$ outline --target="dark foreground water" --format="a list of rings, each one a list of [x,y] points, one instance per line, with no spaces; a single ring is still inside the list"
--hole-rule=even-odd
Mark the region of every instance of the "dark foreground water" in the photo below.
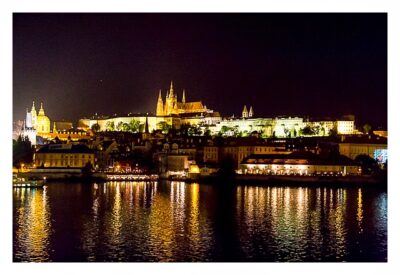
[[[178,182],[110,182],[98,184],[52,183],[42,189],[13,189],[14,204],[13,217],[14,221],[13,252],[13,261],[230,261],[387,261],[387,193],[376,189],[358,188],[274,187],[239,186],[228,189],[207,185]]]

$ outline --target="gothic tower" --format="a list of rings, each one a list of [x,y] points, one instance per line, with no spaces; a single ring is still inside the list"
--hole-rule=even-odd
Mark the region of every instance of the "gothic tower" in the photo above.
[[[173,82],[171,81],[169,92],[167,90],[167,94],[165,106],[165,111],[164,115],[169,115],[174,112],[175,104],[176,100],[176,96],[174,95],[173,86]]]
[[[36,130],[37,124],[37,113],[35,108],[35,104],[33,100],[33,102],[31,112],[31,119],[33,128],[35,128]]]
[[[242,112],[242,116],[243,118],[247,118],[248,117],[248,113],[246,105],[245,104]]]
[[[32,112],[28,112],[28,110],[27,108],[26,116],[23,127],[22,132],[23,136],[28,137],[32,145],[36,145],[36,136],[37,132],[33,126],[32,121]]]
[[[156,114],[157,116],[161,116],[164,115],[164,106],[161,94],[161,89],[159,92],[158,102],[157,100]]]
[[[254,114],[252,106],[250,106],[250,111],[249,109],[248,117],[253,117]]]

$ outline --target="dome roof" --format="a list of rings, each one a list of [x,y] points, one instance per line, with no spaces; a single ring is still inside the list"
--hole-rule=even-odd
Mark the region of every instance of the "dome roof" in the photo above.
[[[43,121],[41,122],[50,122],[50,119],[45,115],[38,115],[37,118],[37,122]]]

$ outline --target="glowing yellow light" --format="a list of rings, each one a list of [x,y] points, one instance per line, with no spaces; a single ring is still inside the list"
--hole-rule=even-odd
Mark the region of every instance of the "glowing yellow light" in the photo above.
[[[200,169],[199,169],[198,165],[191,165],[190,168],[190,173],[200,173]]]

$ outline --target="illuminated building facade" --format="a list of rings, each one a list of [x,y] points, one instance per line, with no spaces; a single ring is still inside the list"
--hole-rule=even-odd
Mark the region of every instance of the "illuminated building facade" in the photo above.
[[[334,132],[344,135],[354,134],[354,116],[347,116],[340,120],[321,120],[311,121],[302,117],[282,116],[271,118],[256,118],[253,107],[244,106],[240,117],[233,117],[222,119],[219,113],[209,109],[200,101],[196,101],[188,102],[185,91],[183,89],[181,101],[178,101],[178,97],[174,90],[173,84],[171,80],[170,88],[166,92],[165,100],[160,89],[155,109],[156,115],[148,115],[135,114],[107,116],[95,116],[89,119],[83,119],[79,120],[78,128],[85,130],[92,128],[94,124],[99,124],[99,131],[105,131],[109,130],[118,131],[123,131],[123,128],[118,125],[129,124],[134,119],[143,126],[147,117],[148,121],[149,131],[160,129],[170,128],[179,129],[181,125],[186,125],[199,126],[204,134],[207,130],[212,135],[216,135],[222,133],[223,136],[247,136],[255,132],[259,133],[264,138],[272,137],[283,138],[303,136],[327,136]],[[310,133],[303,131],[305,127],[310,127],[313,131]]]
[[[336,120],[337,133],[340,134],[346,135],[350,135],[354,133],[354,120],[338,120],[337,122]]]
[[[349,135],[354,134],[354,120],[321,120],[311,121],[307,120],[302,117],[286,117],[284,116],[272,118],[254,118],[254,113],[251,107],[251,117],[245,106],[242,112],[242,118],[236,118],[233,117],[224,119],[208,127],[212,134],[216,135],[222,131],[224,136],[232,136],[236,135],[247,136],[255,131],[259,133],[265,138],[272,137],[282,138],[304,136],[329,136],[331,132],[336,129],[338,134],[345,135]],[[313,130],[311,134],[307,134],[303,132],[305,127],[309,127]]]
[[[95,124],[99,124],[99,131],[123,131],[123,124],[130,124],[133,122],[137,122],[140,126],[143,131],[146,123],[147,118],[148,128],[150,132],[160,128],[160,123],[164,123],[172,127],[179,129],[180,125],[180,118],[172,116],[164,117],[158,117],[150,115],[133,114],[129,113],[130,114],[119,116],[115,115],[111,117],[103,116],[96,116],[89,119],[84,118],[79,120],[78,125],[78,129],[87,130],[91,129]]]
[[[99,131],[105,131],[109,130],[122,131],[123,129],[118,125],[128,124],[133,121],[138,121],[138,124],[145,125],[146,119],[148,120],[148,127],[150,132],[154,130],[161,129],[163,128],[163,124],[170,128],[179,129],[181,125],[185,124],[192,125],[210,125],[215,124],[221,121],[221,117],[219,113],[209,109],[200,101],[187,102],[186,100],[185,91],[183,91],[181,103],[178,99],[177,95],[174,91],[172,80],[171,84],[165,98],[165,102],[163,101],[160,90],[156,108],[156,115],[150,115],[134,114],[130,113],[126,115],[119,115],[115,114],[111,117],[107,116],[95,116],[89,119],[84,118],[79,120],[78,127],[79,129],[86,130],[91,129],[93,125],[98,124],[100,128]]]
[[[205,163],[209,163],[216,164],[225,159],[229,158],[233,160],[235,164],[235,168],[238,168],[243,159],[250,155],[255,154],[287,154],[291,153],[285,150],[285,145],[277,143],[275,144],[271,144],[263,142],[256,142],[249,140],[227,140],[220,144],[214,144],[212,142],[204,147],[203,160]]]
[[[70,144],[50,144],[44,146],[37,151],[34,155],[34,163],[36,167],[41,168],[83,168],[89,161],[94,167],[95,161],[94,152],[84,145],[80,144],[76,145]]]
[[[317,155],[310,153],[292,153],[283,155],[271,154],[251,155],[243,160],[239,167],[242,174],[282,175],[300,175],[304,176],[309,175],[334,175],[338,176],[353,175],[361,175],[361,167],[349,158],[342,156],[336,158],[324,159]]]
[[[387,150],[387,138],[382,137],[366,136],[361,136],[357,137],[343,137],[339,145],[339,153],[354,160],[358,155],[367,155],[372,158],[376,158],[378,154],[379,150]]]

